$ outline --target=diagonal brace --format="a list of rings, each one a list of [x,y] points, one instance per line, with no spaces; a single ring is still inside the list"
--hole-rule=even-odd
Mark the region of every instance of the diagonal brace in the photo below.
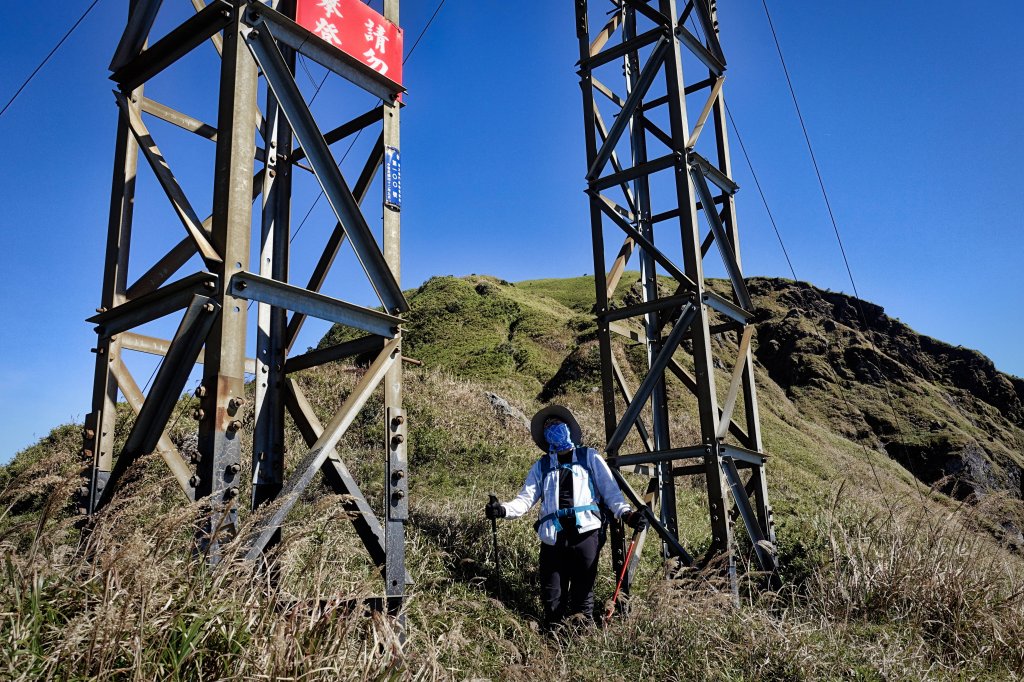
[[[735,253],[720,216],[714,208],[713,198],[702,171],[699,165],[695,164],[690,166],[690,174],[698,194],[704,207],[704,211],[710,225],[739,304],[744,310],[751,311],[754,307]]]
[[[190,484],[191,472],[187,464],[168,436],[165,428],[157,441],[156,450],[165,461],[185,495],[190,501],[194,501],[194,487]],[[132,375],[121,359],[117,358],[110,365],[111,372],[114,376],[120,390],[136,415],[140,413],[146,398],[134,379]]]
[[[604,142],[598,151],[586,175],[587,181],[592,182],[600,176],[611,155],[629,124],[638,107],[657,76],[668,52],[669,42],[662,36],[655,45],[653,51],[641,72],[633,89],[629,94],[624,105],[612,125]]]
[[[265,24],[258,30],[250,29],[245,31],[245,39],[303,149],[338,220],[342,224],[371,285],[388,312],[397,314],[408,311],[409,306],[368,225],[356,200],[345,181],[268,28]]]
[[[133,134],[179,219],[195,243],[197,248],[208,264],[221,263],[222,258],[208,239],[208,232],[190,204],[138,112],[129,107],[126,97],[122,93],[115,92],[115,97],[119,108]]]
[[[388,343],[354,388],[326,428],[312,445],[280,492],[276,502],[277,506],[269,517],[261,520],[256,524],[246,544],[246,559],[257,560],[267,547],[304,490],[308,487],[317,471],[321,469],[334,448],[393,364],[399,359],[400,339],[394,339]]]
[[[379,567],[384,565],[386,557],[384,532],[378,520],[336,450],[332,448],[322,466],[321,471],[331,487],[337,493],[346,497],[342,505],[349,514],[355,530],[362,540],[375,565]],[[313,445],[322,434],[324,430],[303,392],[295,380],[288,377],[285,381],[286,393],[286,404],[300,432],[309,446]]]
[[[220,309],[217,303],[205,296],[195,295],[182,320],[154,380],[149,396],[143,405],[93,511],[97,511],[109,502],[118,483],[130,466],[140,458],[154,450],[181,395],[197,356]]]
[[[649,371],[645,377],[608,442],[606,450],[609,455],[615,455],[639,416],[644,405],[662,376],[665,369],[697,315],[697,308],[692,302],[683,306],[679,319],[665,340],[662,347],[651,363]]]
[[[735,505],[743,521],[753,545],[756,557],[761,570],[768,572],[775,572],[778,568],[776,551],[774,547],[766,538],[762,529],[755,516],[746,490],[740,478],[739,474],[732,457],[720,457],[721,466],[734,500]]]

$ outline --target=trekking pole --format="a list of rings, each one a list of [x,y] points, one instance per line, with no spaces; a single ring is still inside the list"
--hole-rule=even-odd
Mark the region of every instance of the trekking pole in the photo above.
[[[497,594],[499,601],[503,601],[500,574],[500,570],[497,527],[496,519],[492,517],[491,521],[494,552],[494,559],[495,575],[497,590]],[[489,493],[489,503],[499,503],[497,496],[493,493]]]
[[[617,585],[607,612],[604,618],[603,624],[607,625],[611,618],[615,610],[616,602],[622,586],[623,581],[630,565],[630,561],[638,541],[640,531],[638,528],[633,534],[625,559],[622,571],[618,579]]]

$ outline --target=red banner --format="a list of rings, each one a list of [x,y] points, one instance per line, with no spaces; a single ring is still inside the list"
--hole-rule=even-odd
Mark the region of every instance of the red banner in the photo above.
[[[297,0],[296,22],[325,41],[398,84],[402,84],[403,30],[389,21],[360,0]]]

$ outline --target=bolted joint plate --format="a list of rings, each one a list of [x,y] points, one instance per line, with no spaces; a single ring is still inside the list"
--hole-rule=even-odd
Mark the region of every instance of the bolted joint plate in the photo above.
[[[387,480],[388,488],[387,511],[389,520],[396,521],[408,521],[409,510],[408,496],[407,445],[408,425],[405,410],[400,408],[389,408],[387,412],[387,426],[386,430],[388,441],[387,445],[388,455]]]

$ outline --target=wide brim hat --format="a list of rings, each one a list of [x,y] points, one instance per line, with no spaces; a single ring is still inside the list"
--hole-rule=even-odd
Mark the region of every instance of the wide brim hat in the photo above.
[[[549,445],[544,436],[544,423],[548,418],[553,417],[560,419],[569,427],[571,440],[577,445],[581,445],[582,435],[582,430],[572,412],[564,406],[554,404],[543,408],[535,414],[531,421],[531,434],[534,441],[541,450],[548,451]]]

